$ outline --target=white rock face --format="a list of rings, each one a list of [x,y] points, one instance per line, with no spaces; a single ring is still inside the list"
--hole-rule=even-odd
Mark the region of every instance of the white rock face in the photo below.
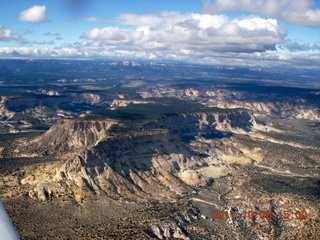
[[[167,128],[182,137],[192,137],[202,134],[211,134],[218,131],[227,133],[235,133],[246,134],[253,130],[257,127],[261,127],[256,121],[254,115],[249,111],[229,111],[231,112],[219,113],[204,113],[182,114],[178,114],[161,118],[154,122],[150,123],[145,126],[148,128]]]
[[[192,88],[189,88],[185,90],[186,97],[187,96],[196,97],[200,96],[201,92],[197,90]]]
[[[58,96],[61,94],[57,91],[55,91],[51,90],[47,92],[47,95],[50,96]]]
[[[160,87],[148,92],[146,91],[139,94],[144,98],[153,97],[173,97],[185,99],[193,99],[203,97],[202,104],[209,107],[216,107],[228,109],[237,108],[244,108],[253,111],[255,115],[274,114],[279,114],[281,117],[314,120],[319,120],[320,116],[318,106],[315,102],[312,106],[304,99],[286,100],[288,99],[269,100],[260,101],[260,99],[248,100],[248,97],[243,93],[234,91],[217,89],[213,88],[205,90],[189,88],[184,90],[179,90],[166,87]]]
[[[227,132],[248,133],[257,125],[254,116],[248,111],[233,111],[225,113],[208,113],[184,114],[169,116],[159,119],[147,126],[155,130],[147,130],[129,135],[110,137],[107,133],[111,126],[118,123],[112,120],[59,120],[44,134],[33,141],[39,148],[55,151],[65,151],[70,150],[79,151],[76,155],[68,157],[64,163],[58,163],[44,174],[43,168],[38,170],[36,174],[21,181],[24,185],[29,184],[34,187],[29,191],[29,196],[43,200],[71,192],[76,200],[80,202],[89,194],[105,194],[114,198],[124,197],[133,200],[173,198],[186,192],[191,192],[191,186],[206,186],[212,184],[214,178],[224,176],[229,173],[229,169],[223,162],[230,164],[236,163],[241,164],[249,164],[260,159],[259,150],[251,150],[234,146],[229,155],[225,155],[225,150],[212,147],[213,151],[209,153],[209,157],[204,158],[200,157],[183,143],[178,135],[196,137],[200,134],[204,134],[219,130]],[[162,126],[171,130],[160,129]],[[207,145],[211,142],[202,142]],[[201,145],[201,141],[196,140]]]
[[[112,137],[108,135],[108,131],[115,124],[119,124],[114,120],[59,120],[45,133],[31,142],[41,152],[53,153],[64,152],[68,153],[61,162],[50,163],[35,170],[25,178],[21,179],[21,184],[28,188],[28,196],[45,201],[53,197],[71,195],[79,202],[93,194],[104,194],[114,198],[125,198],[140,201],[145,201],[149,199],[173,199],[177,196],[192,192],[192,186],[210,186],[215,179],[226,175],[230,173],[229,165],[236,164],[249,165],[262,160],[260,149],[248,149],[222,135],[232,133],[249,134],[257,128],[261,129],[251,111],[232,111],[220,113],[201,113],[172,115],[161,118],[154,122],[145,125],[146,130]],[[222,139],[217,147],[215,140],[203,138],[208,134],[215,135]],[[208,149],[205,156],[201,156],[190,148]],[[190,147],[180,140],[186,137],[191,139]],[[24,154],[22,147],[17,154]]]
[[[162,224],[155,224],[149,227],[148,232],[155,236],[159,239],[176,239],[189,240],[190,238],[186,236],[186,234],[182,231],[180,227],[179,227],[175,224],[171,222],[170,223]]]
[[[178,195],[192,191],[187,182],[193,181],[184,176],[185,183],[179,179],[179,172],[189,169],[200,167],[204,164],[203,160],[192,156],[192,152],[184,145],[176,135],[172,134],[164,130],[151,134],[148,132],[137,135],[128,135],[121,137],[108,138],[87,149],[80,150],[80,152],[65,162],[60,162],[50,163],[35,170],[25,178],[21,179],[21,184],[29,188],[29,196],[44,201],[54,197],[62,196],[71,194],[77,201],[81,202],[85,197],[93,194],[106,195],[115,198],[123,197],[138,201],[146,201],[149,199],[173,199]]]
[[[57,149],[61,148],[66,149],[74,148],[76,149],[82,147],[95,145],[100,141],[104,139],[107,135],[106,131],[114,124],[116,124],[116,121],[110,120],[106,120],[98,121],[100,120],[93,121],[65,119],[66,120],[59,120],[45,133],[41,136],[35,139],[33,142],[44,148],[53,148]]]
[[[110,107],[114,108],[117,107],[122,107],[127,106],[131,104],[146,104],[150,103],[150,101],[140,100],[122,100],[116,99],[111,103]]]
[[[182,180],[189,185],[196,186],[207,186],[207,179],[202,176],[201,175],[200,173],[194,170],[190,169],[189,169],[180,173],[179,176],[181,179]]]
[[[66,162],[59,170],[65,177],[64,181],[73,183],[76,187],[80,188],[86,185],[90,186],[93,192],[97,194],[105,194],[115,197],[120,196],[132,199],[151,197],[157,199],[168,197],[187,191],[187,186],[182,186],[173,174],[181,169],[189,167],[196,163],[188,161],[191,155],[189,150],[173,135],[167,132],[150,135],[128,136],[108,139],[100,143],[93,148],[83,151],[76,157]],[[173,153],[178,151],[182,156]]]
[[[296,116],[296,118],[300,119],[304,119],[320,121],[320,109],[310,109],[312,110],[303,111]]]
[[[84,103],[92,105],[96,105],[101,103],[102,100],[100,95],[91,93],[82,93],[81,95],[77,95],[73,96],[76,98],[73,101],[73,103],[78,104]]]

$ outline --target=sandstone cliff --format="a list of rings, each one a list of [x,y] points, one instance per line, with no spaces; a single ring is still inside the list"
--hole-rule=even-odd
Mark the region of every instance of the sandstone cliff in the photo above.
[[[195,89],[191,88],[185,89],[175,89],[167,87],[160,87],[149,92],[145,92],[140,94],[143,98],[168,96],[183,99],[193,99],[201,97],[203,104],[209,107],[216,107],[228,109],[237,108],[243,108],[251,110],[254,114],[269,115],[274,114],[282,117],[294,119],[320,120],[319,108],[319,104],[313,100],[304,97],[284,98],[276,97],[278,98],[273,98],[267,95],[261,97],[261,95],[254,93],[248,96],[248,94],[243,92],[224,89],[213,88],[211,89]]]
[[[173,132],[179,135],[181,138],[189,140],[194,138],[195,136],[202,135],[212,137],[222,137],[228,134],[235,133],[245,134],[257,128],[263,129],[263,124],[258,124],[254,116],[250,111],[241,110],[239,111],[231,111],[223,113],[208,112],[188,114],[176,114],[168,116],[163,117],[153,122],[149,123],[144,126],[147,128],[163,128],[168,129]]]
[[[43,169],[39,170],[32,177],[28,177],[22,180],[22,184],[28,184],[35,187],[29,191],[29,196],[40,198],[44,200],[49,198],[63,195],[71,191],[75,199],[80,201],[88,195],[97,194],[105,194],[111,197],[116,198],[123,197],[128,199],[137,200],[172,198],[190,192],[190,185],[205,185],[210,184],[210,179],[202,177],[201,174],[194,173],[198,175],[189,179],[185,176],[181,176],[181,172],[190,169],[196,169],[205,165],[205,163],[200,157],[193,157],[197,154],[184,145],[176,135],[164,130],[152,134],[148,132],[135,135],[125,135],[121,137],[109,138],[100,142],[95,146],[90,148],[81,150],[76,156],[65,162],[60,165],[56,165],[55,169],[43,174]]]
[[[161,200],[189,194],[194,186],[207,186],[213,183],[214,178],[223,176],[229,173],[228,165],[236,162],[240,164],[249,164],[260,159],[247,153],[245,149],[235,145],[230,156],[225,157],[225,146],[213,148],[205,155],[193,150],[186,143],[185,139],[189,140],[206,137],[214,139],[237,133],[247,134],[262,125],[257,123],[251,112],[243,110],[220,113],[209,113],[175,114],[163,117],[154,122],[146,124],[144,130],[112,136],[108,134],[112,125],[118,123],[112,120],[59,120],[46,133],[34,140],[32,144],[37,144],[39,149],[50,149],[56,154],[57,150],[70,152],[65,161],[57,162],[46,168],[39,168],[28,177],[21,180],[22,185],[30,186],[28,193],[30,197],[44,200],[54,197],[71,195],[80,202],[88,196],[99,194],[106,195],[115,198],[123,198],[141,201],[149,199]],[[201,144],[213,144],[203,139]],[[237,153],[237,157],[231,157]],[[229,142],[225,145],[231,146]]]
[[[146,104],[150,103],[150,101],[140,100],[141,99],[135,100],[128,100],[120,99],[116,99],[111,103],[110,107],[114,108],[117,107],[122,107],[127,106],[131,104]]]
[[[60,150],[77,149],[83,147],[92,146],[96,144],[107,136],[107,130],[117,121],[109,120],[101,120],[103,121],[95,120],[90,121],[88,120],[78,120],[66,119],[62,120],[59,120],[45,133],[31,142],[35,144],[44,149],[48,148],[51,149]]]

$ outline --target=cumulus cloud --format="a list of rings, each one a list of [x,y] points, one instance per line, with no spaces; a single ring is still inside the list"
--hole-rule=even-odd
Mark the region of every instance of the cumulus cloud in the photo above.
[[[105,28],[94,28],[88,31],[86,31],[83,37],[88,39],[95,40],[104,40],[108,42],[109,43],[115,43],[119,44],[122,42],[128,42],[127,35],[130,32],[126,33],[125,32],[125,31],[120,29],[119,27],[107,27]]]
[[[12,39],[11,30],[9,29],[4,29],[3,26],[0,25],[0,40],[3,41],[10,40]]]
[[[320,45],[316,43],[311,44],[309,43],[298,43],[291,40],[286,40],[283,44],[279,45],[279,49],[286,50],[293,52],[306,52],[310,51],[311,52],[320,52]]]
[[[139,15],[133,14],[121,14],[111,21],[119,23],[118,27],[110,26],[89,29],[83,33],[81,42],[54,47],[54,41],[27,41],[19,40],[20,44],[29,47],[0,47],[0,56],[20,58],[26,57],[37,58],[70,58],[124,60],[122,59],[137,60],[182,61],[186,62],[243,66],[276,66],[285,65],[289,66],[292,64],[297,66],[319,68],[320,57],[317,44],[301,44],[285,40],[287,32],[286,28],[274,17],[267,18],[253,16],[231,19],[222,14],[197,14],[173,12],[159,12],[159,13]],[[0,27],[0,40],[13,39],[11,31]],[[42,34],[57,40],[62,39],[59,33],[47,32]],[[270,13],[277,13],[278,6],[274,10],[270,4],[268,16],[274,16]],[[102,21],[102,19],[88,17],[87,21]],[[42,46],[52,44],[51,48]],[[226,4],[234,2],[226,0]],[[260,4],[267,0],[259,0]]]
[[[18,40],[22,37],[18,34],[13,34],[11,30],[9,29],[4,29],[4,28],[1,24],[0,26],[0,41],[7,41]]]
[[[139,51],[115,47],[103,47],[87,42],[82,42],[73,46],[54,48],[38,48],[22,47],[18,48],[14,47],[0,47],[0,57],[26,58],[65,58],[88,59],[98,59],[121,60],[125,59],[138,60],[148,60],[152,61],[159,60],[163,61],[170,60],[198,63],[213,64],[222,65],[241,66],[247,67],[252,66],[267,67],[278,66],[286,66],[290,67],[295,66],[303,68],[314,68],[319,69],[320,54],[316,53],[306,53],[279,52],[273,51],[249,53],[240,53],[230,52],[222,54],[218,52],[214,52],[200,51],[188,49],[171,49],[165,52],[160,50],[146,49]]]
[[[43,5],[41,6],[36,5],[32,7],[21,12],[20,13],[18,19],[20,21],[36,23],[40,23],[48,21],[46,11],[46,6]]]
[[[242,11],[255,13],[260,14],[271,17],[281,19],[289,23],[308,26],[313,26],[317,27],[320,26],[320,9],[312,9],[313,1],[311,0],[203,0],[203,6],[204,12],[211,13],[215,13],[227,11]]]
[[[19,57],[23,58],[24,57],[44,58],[53,57],[62,57],[60,58],[69,57],[74,57],[74,58],[83,56],[83,53],[82,53],[78,50],[74,48],[38,48],[22,47],[16,48],[18,47],[0,47],[0,56],[13,57]]]
[[[123,14],[116,19],[123,24],[130,24],[136,26],[134,30],[116,27],[96,28],[88,30],[83,34],[82,38],[101,42],[107,45],[129,46],[139,49],[143,48],[148,49],[167,49],[186,48],[202,50],[240,52],[250,52],[263,51],[275,49],[275,45],[282,42],[286,35],[286,29],[275,19],[265,19],[257,17],[252,17],[241,19],[237,19],[229,20],[225,15],[197,14],[190,14],[166,13],[143,15]]]

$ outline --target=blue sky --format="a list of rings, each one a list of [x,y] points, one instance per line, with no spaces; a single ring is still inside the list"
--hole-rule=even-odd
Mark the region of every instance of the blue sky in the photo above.
[[[0,2],[0,58],[53,58],[129,60],[172,61],[192,62],[219,65],[260,66],[266,67],[279,65],[300,67],[319,68],[320,52],[320,1],[302,0],[187,0],[120,0],[116,1],[100,0],[6,0]]]

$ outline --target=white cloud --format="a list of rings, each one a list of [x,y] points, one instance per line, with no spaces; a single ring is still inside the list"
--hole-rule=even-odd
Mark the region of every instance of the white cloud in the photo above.
[[[49,58],[53,57],[68,58],[66,57],[76,58],[83,55],[80,51],[74,48],[38,48],[22,47],[16,48],[18,47],[0,47],[0,56],[6,56],[6,58],[11,57],[17,57],[22,58],[26,57],[31,58],[29,57],[40,58]]]
[[[81,42],[57,47],[40,47],[40,44],[48,45],[55,43],[51,41],[36,42],[32,41],[24,41],[25,47],[0,47],[0,57],[35,58],[77,58],[121,60],[126,59],[132,60],[187,61],[185,62],[245,66],[278,66],[282,65],[319,68],[320,55],[318,51],[319,45],[302,45],[286,41],[286,29],[276,18],[265,18],[254,16],[243,18],[229,19],[226,15],[208,14],[198,14],[171,12],[160,12],[160,13],[140,15],[130,14],[121,14],[116,19],[110,20],[120,23],[122,27],[113,27],[95,28],[89,29],[83,33]],[[0,27],[0,40],[13,39],[11,31]],[[47,32],[43,35],[59,38],[59,33]],[[276,13],[278,8],[270,5],[267,11]],[[92,18],[87,20],[95,21],[100,19]],[[16,38],[23,45],[23,39]],[[226,4],[233,2],[226,0]],[[256,2],[265,2],[261,0]]]
[[[3,29],[3,26],[0,25],[0,40],[4,41],[5,40],[10,40],[12,38],[11,34],[11,30],[9,29]]]
[[[203,8],[205,12],[211,13],[215,13],[227,11],[246,11],[272,17],[281,19],[287,22],[300,25],[311,26],[320,26],[320,9],[312,9],[313,1],[311,0],[203,0]]]
[[[21,12],[20,13],[18,19],[20,21],[36,23],[39,23],[48,21],[46,11],[46,6],[43,5],[41,6],[36,5],[32,7]]]
[[[104,39],[109,41],[111,43],[119,43],[126,38],[126,34],[124,31],[117,27],[107,27],[105,28],[94,28],[90,30],[85,32],[85,37],[89,39],[96,40]]]
[[[284,43],[278,46],[280,50],[287,50],[291,52],[320,52],[320,45],[316,43],[311,44],[307,43],[298,43],[291,40],[286,40]]]
[[[25,58],[64,58],[87,59],[95,59],[124,60],[122,59],[137,60],[163,61],[170,60],[197,63],[238,66],[242,66],[246,67],[253,66],[266,67],[277,66],[275,67],[286,66],[290,67],[294,66],[302,68],[312,68],[319,69],[320,54],[316,53],[311,53],[301,52],[297,53],[287,52],[279,52],[273,51],[249,53],[242,53],[228,52],[222,54],[218,52],[193,50],[187,49],[170,49],[166,51],[150,49],[145,49],[140,51],[115,47],[109,47],[94,45],[88,42],[79,44],[73,47],[47,48],[38,48],[22,47],[18,48],[12,47],[0,47],[0,57]]]
[[[4,29],[4,28],[1,24],[0,26],[0,41],[7,41],[18,40],[22,37],[18,34],[12,34],[11,30],[9,29]]]
[[[135,30],[129,29],[122,29],[118,27],[96,28],[88,30],[83,34],[82,38],[101,42],[106,45],[129,46],[138,49],[176,49],[185,48],[216,51],[244,52],[267,51],[265,50],[275,49],[275,45],[282,42],[286,35],[286,29],[275,19],[266,19],[255,17],[240,19],[229,20],[226,16],[222,15],[198,14],[188,14],[170,13],[166,12],[156,14],[142,15],[124,14],[117,18],[123,24],[129,23],[136,26]]]

